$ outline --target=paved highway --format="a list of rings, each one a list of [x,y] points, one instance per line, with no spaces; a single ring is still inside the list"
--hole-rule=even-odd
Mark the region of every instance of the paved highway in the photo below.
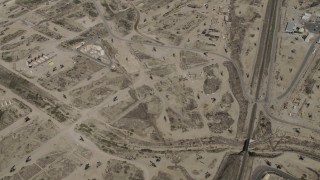
[[[256,69],[260,69],[255,73],[258,73],[258,78],[254,81],[258,83],[255,90],[255,99],[253,100],[249,97],[248,92],[245,86],[242,73],[240,69],[240,65],[235,61],[223,55],[210,51],[206,51],[199,49],[186,48],[182,47],[166,45],[146,42],[135,41],[122,38],[115,35],[109,26],[107,21],[104,17],[104,12],[98,1],[93,1],[98,12],[110,36],[115,39],[129,43],[134,44],[147,45],[155,47],[166,48],[178,50],[199,52],[202,53],[207,52],[210,54],[218,56],[222,58],[231,62],[235,67],[239,75],[241,87],[244,93],[245,98],[250,102],[255,102],[252,108],[250,121],[247,138],[250,139],[252,134],[255,117],[258,106],[262,103],[262,108],[267,112],[266,115],[275,120],[282,121],[281,119],[273,117],[267,110],[265,101],[268,101],[268,97],[266,95],[266,100],[260,101],[258,98],[260,93],[260,89],[262,84],[262,79],[263,73],[268,63],[265,61],[270,61],[271,64],[269,64],[270,68],[273,61],[271,60],[275,57],[274,54],[276,37],[275,35],[278,29],[279,21],[279,14],[282,2],[282,0],[269,0],[271,8],[269,10],[269,16],[267,16],[265,22],[269,22],[268,23],[265,28],[267,29],[266,33],[262,33],[261,38],[265,37],[265,40],[260,39],[259,51],[256,59],[261,58],[260,62],[256,63]],[[247,148],[246,148],[238,177],[238,179],[243,179],[243,170],[246,164],[246,161],[248,157],[248,152]],[[272,173],[273,171],[276,173],[284,172],[272,168],[267,170]],[[269,75],[268,84],[269,84],[272,72],[267,74]],[[267,92],[268,95],[268,89]]]
[[[269,0],[265,15],[264,26],[263,24],[262,34],[260,42],[259,49],[255,65],[253,77],[251,87],[253,87],[253,83],[256,82],[256,88],[254,94],[255,101],[259,100],[259,96],[261,89],[263,74],[267,64],[267,61],[271,61],[273,58],[274,48],[273,48],[276,40],[276,36],[278,28],[279,22],[279,18],[278,18],[280,11],[282,0]],[[252,108],[250,120],[249,124],[248,129],[247,139],[251,139],[257,112],[257,105],[258,104],[254,103]],[[239,180],[244,179],[244,168],[245,168],[248,156],[248,146],[243,154],[243,158],[240,166],[239,173],[237,179]],[[255,76],[256,73],[259,76]],[[250,141],[248,145],[250,145]]]
[[[271,40],[266,41],[262,41],[262,47],[260,43],[259,52],[263,54],[262,62],[257,66],[260,70],[259,71],[258,82],[256,90],[254,103],[252,109],[249,127],[248,130],[248,139],[250,139],[252,134],[254,122],[258,105],[261,105],[257,101],[260,90],[261,82],[263,71],[265,67],[266,61],[270,59],[272,52],[274,42],[276,27],[272,27],[277,25],[277,17],[279,10],[281,6],[281,0],[268,0],[273,6],[270,11],[272,12],[267,21],[271,23],[267,27],[269,30],[267,35]],[[108,26],[107,21],[103,16],[102,6],[97,4],[97,1],[93,1],[106,28],[109,33],[109,35],[115,39],[129,43],[135,44],[150,45],[150,46],[166,48],[179,50],[199,52],[203,53],[207,51],[196,49],[190,49],[181,47],[155,44],[153,43],[140,42],[124,39],[115,35]],[[239,75],[239,78],[241,83],[241,87],[244,93],[245,98],[250,101],[246,92],[248,92],[244,87],[243,77],[240,70],[239,66],[236,62],[225,56],[213,52],[209,52],[209,54],[215,55],[220,57],[233,63]],[[260,177],[267,172],[278,174],[288,177],[285,173],[276,169],[266,166],[262,166],[255,170],[252,177]],[[161,151],[169,149],[169,148],[178,151],[183,150],[187,147],[184,146],[178,147],[167,146],[169,147],[163,146],[148,146],[144,147],[138,146],[140,147],[132,147],[135,148],[148,148],[155,151]],[[248,157],[248,146],[245,150],[244,157],[240,169],[240,174],[238,177],[242,178],[242,173],[244,168],[246,164],[246,160]],[[88,114],[87,116],[83,116],[77,123],[80,123],[86,119],[89,115],[89,113],[94,113],[91,108],[90,110],[82,112],[81,114]],[[211,144],[204,146],[194,147],[189,148],[192,150],[199,150],[204,148],[207,149],[212,149]],[[73,132],[74,127],[76,123],[70,128],[68,128],[59,134],[62,136],[64,132],[71,131]],[[237,145],[235,141],[235,145],[231,149],[237,149]],[[110,66],[110,64],[104,63],[105,66]],[[224,144],[221,145],[224,147]]]

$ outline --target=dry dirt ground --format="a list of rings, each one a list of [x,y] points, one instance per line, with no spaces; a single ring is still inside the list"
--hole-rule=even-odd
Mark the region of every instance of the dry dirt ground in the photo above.
[[[319,23],[319,17],[315,15],[319,10],[319,6],[317,1],[312,1],[308,2],[295,0],[297,1],[284,1],[281,16],[281,23],[278,41],[278,46],[276,56],[276,60],[272,70],[271,100],[271,110],[275,115],[280,117],[288,122],[311,127],[319,129],[320,125],[318,118],[320,112],[319,95],[320,82],[319,80],[320,64],[319,43],[316,43],[319,37],[319,33],[315,33],[313,29],[309,29],[305,24],[311,22]],[[297,28],[294,33],[289,33],[284,30],[286,30],[287,22],[292,22],[296,24]],[[313,15],[307,20],[301,19],[307,12]]]
[[[246,136],[252,104],[248,85],[251,79],[267,0],[183,0],[179,1],[169,0],[62,0],[0,0],[0,180],[21,179],[50,179],[161,180],[235,179],[240,165],[243,142]],[[260,106],[256,120],[251,151],[256,151],[258,158],[250,160],[252,168],[258,166],[265,153],[284,153],[269,161],[280,163],[301,154],[306,158],[304,162],[296,158],[299,166],[291,162],[282,163],[284,170],[297,177],[313,178],[320,169],[309,169],[311,163],[319,165],[319,160],[313,155],[319,152],[319,135],[311,129],[292,130],[292,126],[272,120]],[[309,44],[299,43],[302,39],[294,40],[293,36],[280,32],[280,48],[276,64],[292,62],[289,66],[280,65],[274,71],[285,77],[282,82],[275,78],[272,97],[281,94],[281,88],[287,88],[291,73],[286,73],[287,68],[292,68],[292,75],[297,71],[298,62],[305,56],[297,50],[306,51]],[[305,118],[317,109],[312,100],[318,98],[319,70],[314,68],[295,89],[295,94],[307,102],[312,101],[300,118]],[[304,88],[305,83],[313,83],[312,87]],[[292,48],[296,49],[293,55]]]
[[[274,158],[256,158],[253,163],[253,167],[256,167],[262,165],[266,165],[266,161],[271,163],[271,167],[280,169],[281,170],[298,178],[303,179],[318,179],[319,177],[318,169],[320,169],[316,166],[310,166],[313,164],[318,164],[318,162],[306,157],[302,160],[299,159],[300,154],[292,153],[285,153],[287,154],[282,154]],[[284,179],[278,176],[274,175],[274,177],[269,177],[273,179],[277,178],[282,179]],[[288,162],[287,159],[291,159]]]

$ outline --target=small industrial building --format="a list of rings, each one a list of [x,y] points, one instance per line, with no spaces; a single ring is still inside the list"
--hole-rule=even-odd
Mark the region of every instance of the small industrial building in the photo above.
[[[293,22],[287,22],[287,23],[286,27],[285,32],[289,33],[293,33],[296,29],[297,28],[295,23]]]
[[[302,16],[302,20],[307,21],[311,18],[312,15],[310,13],[306,13]]]

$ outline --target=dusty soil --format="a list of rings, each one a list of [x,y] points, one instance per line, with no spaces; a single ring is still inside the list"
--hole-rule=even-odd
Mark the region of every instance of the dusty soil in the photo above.
[[[50,90],[64,91],[69,89],[77,84],[82,80],[90,78],[91,75],[96,72],[102,69],[104,66],[101,65],[93,61],[88,58],[79,55],[72,58],[74,62],[74,66],[70,69],[69,70],[65,70],[59,73],[49,77],[48,78],[38,79],[38,82],[47,89]]]
[[[26,105],[22,102],[16,99],[13,99],[11,100],[13,104],[6,107],[1,107],[0,112],[0,130],[4,129],[20,119],[20,118],[25,116],[29,114],[32,110],[31,108]],[[2,103],[4,103],[3,101]]]

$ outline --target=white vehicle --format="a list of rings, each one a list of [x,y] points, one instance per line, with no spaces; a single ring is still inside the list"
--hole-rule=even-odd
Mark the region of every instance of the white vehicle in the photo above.
[[[317,48],[315,47],[312,54],[316,54],[315,53],[317,50]]]

